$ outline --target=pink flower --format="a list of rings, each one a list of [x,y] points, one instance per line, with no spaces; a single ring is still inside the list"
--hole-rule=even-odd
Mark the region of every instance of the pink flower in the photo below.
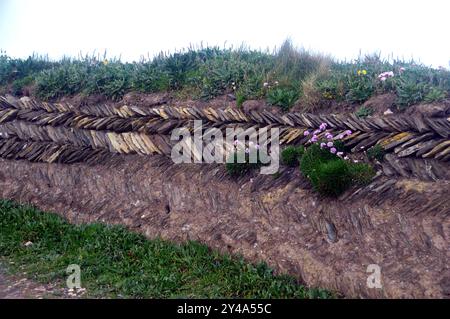
[[[313,136],[310,141],[314,143],[318,141],[318,139],[317,135],[313,135]]]
[[[384,72],[378,75],[378,79],[382,81],[384,81],[388,78],[393,77],[394,75],[393,71],[387,71],[389,72]]]
[[[312,133],[315,134],[320,134],[321,132],[321,130],[316,130]]]
[[[342,157],[343,153],[344,152],[337,152],[336,155],[340,157]]]
[[[333,137],[334,136],[330,133],[327,133],[326,136],[327,139],[332,139]]]
[[[249,148],[246,148],[245,150],[245,154],[246,152],[247,154],[250,152]]]
[[[236,146],[240,143],[238,142],[240,141],[236,140],[232,143]]]
[[[305,137],[306,136],[307,136],[311,133],[307,130],[303,133]]]
[[[332,152],[334,155],[337,151],[337,149],[333,147],[330,149],[331,154]]]
[[[324,148],[326,145],[327,144],[323,142],[321,143],[320,144],[320,148]]]
[[[327,145],[327,147],[333,147],[334,143],[333,145],[333,142],[328,142]]]
[[[320,130],[325,130],[327,126],[327,123],[321,123],[321,125],[319,127]]]
[[[352,131],[350,130],[346,130],[345,133],[347,135],[351,135],[352,133]]]

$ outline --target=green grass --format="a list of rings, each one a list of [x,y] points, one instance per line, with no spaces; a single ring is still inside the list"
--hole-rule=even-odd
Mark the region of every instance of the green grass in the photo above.
[[[414,61],[394,60],[384,60],[378,54],[362,56],[353,61],[338,61],[326,55],[295,48],[288,39],[277,50],[271,51],[250,50],[244,46],[236,49],[221,49],[217,47],[209,47],[191,48],[170,54],[162,53],[155,57],[131,63],[125,63],[117,59],[106,59],[106,56],[95,55],[75,58],[64,58],[58,61],[51,61],[46,57],[34,55],[26,59],[17,59],[10,57],[4,52],[0,52],[0,91],[7,91],[20,95],[25,85],[33,88],[32,95],[45,100],[53,100],[62,96],[99,94],[114,100],[119,100],[128,92],[195,92],[193,98],[208,100],[223,94],[234,93],[238,99],[238,105],[249,99],[266,99],[268,103],[287,110],[296,103],[306,111],[322,106],[328,106],[333,101],[361,104],[372,96],[389,92],[396,95],[396,105],[398,109],[403,109],[417,103],[426,102],[438,102],[448,97],[450,90],[450,72],[445,69],[436,69],[419,64]],[[382,82],[378,77],[382,72],[394,71],[394,76]]]
[[[297,283],[291,276],[275,276],[272,270],[264,264],[253,265],[246,262],[240,257],[220,254],[197,242],[190,242],[180,245],[161,240],[147,240],[144,236],[129,231],[122,227],[98,224],[82,225],[72,225],[57,215],[43,212],[29,206],[20,205],[4,200],[0,203],[0,261],[11,265],[7,268],[12,272],[26,272],[32,279],[42,282],[51,281],[65,283],[67,276],[66,269],[69,264],[78,264],[81,269],[81,284],[87,291],[89,297],[174,298],[180,297],[197,298],[326,298],[334,296],[324,290],[307,288]],[[23,244],[30,240],[32,245],[27,247]]]

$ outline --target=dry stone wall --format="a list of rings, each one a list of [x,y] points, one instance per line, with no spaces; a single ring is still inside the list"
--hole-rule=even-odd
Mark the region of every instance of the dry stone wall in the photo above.
[[[161,106],[156,108],[131,106],[118,107],[97,105],[82,107],[29,100],[17,101],[0,97],[0,196],[36,205],[63,215],[73,222],[87,222],[100,221],[123,224],[152,238],[159,237],[172,240],[197,239],[215,248],[241,254],[253,261],[264,260],[278,271],[289,272],[308,284],[338,291],[349,297],[431,297],[446,298],[450,297],[449,244],[450,228],[449,119],[408,116],[357,118],[351,115],[276,114],[252,111],[248,113],[233,109],[204,109]],[[386,153],[377,175],[368,186],[350,189],[336,200],[318,197],[297,169],[282,167],[278,175],[249,175],[236,180],[228,177],[222,164],[174,164],[169,156],[173,143],[169,138],[173,128],[184,126],[194,130],[193,120],[202,120],[205,126],[224,130],[228,127],[239,127],[245,129],[279,127],[281,145],[305,143],[304,131],[328,122],[329,131],[336,135],[350,128],[354,133],[345,138],[345,145],[357,154],[376,144],[382,145]],[[367,287],[367,267],[370,263],[380,265],[382,273],[382,290]]]

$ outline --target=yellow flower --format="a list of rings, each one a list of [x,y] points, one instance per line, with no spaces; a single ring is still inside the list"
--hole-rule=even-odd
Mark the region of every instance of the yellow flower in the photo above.
[[[366,75],[367,73],[368,72],[364,69],[362,70],[358,70],[357,73],[359,75]]]
[[[104,59],[103,62],[104,65],[107,65],[109,63],[107,59]]]

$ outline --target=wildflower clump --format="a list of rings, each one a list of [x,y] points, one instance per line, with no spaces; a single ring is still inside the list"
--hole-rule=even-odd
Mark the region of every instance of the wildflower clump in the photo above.
[[[323,195],[336,197],[341,194],[353,184],[367,184],[375,174],[373,170],[369,165],[362,163],[357,163],[350,161],[350,159],[342,150],[342,140],[344,137],[352,134],[352,130],[347,130],[335,136],[326,130],[327,124],[323,122],[318,129],[312,132],[308,131],[304,131],[304,136],[311,136],[308,141],[309,146],[306,149],[300,161],[300,168],[304,176],[309,179],[314,189]]]
[[[392,71],[386,71],[388,72],[384,72],[378,75],[378,79],[383,82],[387,80],[389,78],[394,77],[394,72]]]

